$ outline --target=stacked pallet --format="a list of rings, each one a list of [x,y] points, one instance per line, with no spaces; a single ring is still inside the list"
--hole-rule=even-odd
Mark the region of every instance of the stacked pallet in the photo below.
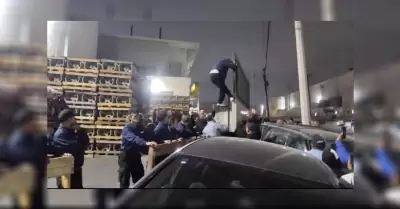
[[[91,59],[79,59],[67,58],[65,61],[65,67],[62,82],[62,87],[64,94],[64,99],[70,108],[75,111],[76,119],[82,128],[85,128],[90,138],[91,142],[88,151],[93,150],[96,143],[94,137],[96,132],[95,128],[95,124],[97,109],[96,100],[97,102],[97,84],[99,72],[99,68],[101,68],[101,64],[99,60]]]
[[[134,67],[133,63],[109,60],[101,60],[102,66],[99,70],[98,93],[98,100],[97,107],[98,113],[96,123],[95,121],[96,133],[95,137],[96,143],[95,150],[93,150],[93,154],[98,154],[117,155],[119,152],[121,144],[121,131],[123,127],[128,121],[128,117],[130,113],[133,101],[132,98],[132,92],[130,88],[131,76]]]
[[[121,131],[123,127],[127,122],[131,110],[131,106],[135,103],[132,98],[132,92],[130,88],[131,76],[134,66],[132,62],[123,62],[108,60],[78,59],[66,58],[49,58],[48,65],[48,85],[63,92],[64,99],[70,108],[75,110],[77,122],[88,131],[91,142],[86,154],[95,155],[118,155],[121,144]]]
[[[187,97],[183,96],[163,95],[153,95],[151,99],[151,105],[150,105],[152,110],[156,109],[157,110],[166,110],[181,111],[185,113],[189,112],[191,103],[190,96]]]

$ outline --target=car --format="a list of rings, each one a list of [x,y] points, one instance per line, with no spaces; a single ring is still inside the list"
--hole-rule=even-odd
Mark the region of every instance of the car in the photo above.
[[[205,139],[199,139],[177,150],[136,183],[133,190],[129,190],[116,200],[113,208],[141,208],[196,207],[220,206],[251,207],[257,205],[282,205],[286,204],[307,205],[324,204],[365,203],[365,197],[355,198],[352,190],[345,190],[352,187],[338,179],[328,166],[321,161],[301,151],[281,145],[243,138],[229,137],[213,137]],[[325,189],[323,193],[321,189]]]
[[[334,143],[340,133],[329,131],[316,127],[311,126],[293,125],[280,125],[272,123],[262,123],[261,126],[261,141],[270,142],[287,146],[304,151],[310,150],[312,145],[312,137],[317,134],[322,136],[326,141],[328,145]],[[346,148],[350,153],[354,153],[354,139],[352,135],[348,135],[345,140],[343,138],[343,143]]]

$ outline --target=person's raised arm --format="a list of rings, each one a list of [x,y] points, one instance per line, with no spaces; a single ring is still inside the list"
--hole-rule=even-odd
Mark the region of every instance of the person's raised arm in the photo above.
[[[346,148],[345,147],[342,141],[342,135],[340,134],[337,139],[335,143],[336,145],[336,152],[338,153],[340,160],[341,161],[343,165],[347,165],[347,164],[350,159],[350,154]]]

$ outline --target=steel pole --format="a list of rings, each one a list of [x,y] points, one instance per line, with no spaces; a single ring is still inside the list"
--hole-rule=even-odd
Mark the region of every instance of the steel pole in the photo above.
[[[305,54],[304,47],[304,41],[303,37],[302,22],[300,21],[294,21],[296,45],[297,57],[298,72],[299,86],[300,100],[301,116],[302,124],[306,125],[310,125],[311,116],[310,107],[310,96],[308,90],[308,84],[306,64]]]
[[[336,19],[336,13],[335,4],[335,0],[320,0],[321,16],[321,20],[324,21],[335,21]]]

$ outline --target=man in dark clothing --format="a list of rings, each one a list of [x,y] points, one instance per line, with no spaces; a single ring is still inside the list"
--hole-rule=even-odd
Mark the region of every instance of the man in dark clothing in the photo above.
[[[243,119],[241,120],[237,123],[237,125],[235,131],[235,136],[238,137],[242,138],[246,138],[247,134],[246,132],[246,128],[247,120]]]
[[[250,139],[254,139],[259,140],[261,139],[261,133],[260,124],[255,121],[249,120],[246,124],[246,132],[247,136],[246,137]]]
[[[34,166],[36,174],[35,185],[31,195],[33,208],[40,207],[40,208],[44,207],[44,198],[43,194],[45,189],[43,186],[46,179],[47,158],[46,147],[46,138],[44,133],[41,133],[40,126],[37,120],[35,113],[26,109],[22,109],[16,113],[13,123],[15,128],[9,139],[6,143],[5,147],[7,151],[7,157],[12,166],[16,166],[22,163],[30,163]]]
[[[325,147],[325,148],[322,153],[322,161],[330,167],[331,169],[338,177],[339,178],[343,175],[345,174],[343,170],[343,166],[341,162],[338,154],[336,150],[336,146],[335,144],[331,144],[331,145]]]
[[[195,129],[197,133],[197,134],[201,135],[204,128],[207,125],[206,114],[203,112],[202,111],[199,115],[199,116],[196,121],[196,124]]]
[[[171,130],[169,124],[169,118],[166,112],[162,111],[158,113],[157,119],[158,123],[155,128],[154,131],[154,138],[153,140],[159,144],[166,143],[170,142],[170,141],[175,139],[174,135]]]
[[[220,61],[219,61],[210,72],[210,78],[212,83],[219,88],[219,95],[217,103],[217,106],[224,106],[223,101],[224,103],[225,95],[227,95],[231,101],[235,101],[233,96],[227,87],[225,83],[225,78],[226,80],[228,70],[231,69],[235,71],[237,70],[237,65],[230,59],[224,59]]]
[[[132,182],[135,183],[142,177],[144,176],[144,170],[143,165],[141,159],[141,153],[147,153],[148,147],[157,144],[153,142],[147,142],[143,137],[141,133],[144,129],[142,122],[139,115],[133,114],[131,117],[131,123],[127,124],[122,130],[122,142],[121,151],[118,158],[118,162],[119,168],[118,172],[119,174],[119,178],[120,188],[129,188],[130,184],[130,178],[132,178]]]
[[[181,121],[177,124],[177,128],[176,128],[178,135],[178,137],[184,139],[188,139],[192,137],[197,136],[197,134],[193,132],[193,131],[189,126],[189,116],[185,115],[183,115]]]
[[[60,112],[58,116],[59,121],[60,125],[56,132],[54,133],[53,138],[51,145],[52,150],[56,156],[60,156],[67,153],[72,155],[74,158],[74,172],[71,176],[71,189],[83,189],[82,174],[82,169],[84,162],[84,154],[85,150],[89,144],[89,138],[85,130],[79,127],[76,121],[75,116],[73,110],[65,109]],[[57,182],[59,188],[62,188],[61,181],[58,177]]]

